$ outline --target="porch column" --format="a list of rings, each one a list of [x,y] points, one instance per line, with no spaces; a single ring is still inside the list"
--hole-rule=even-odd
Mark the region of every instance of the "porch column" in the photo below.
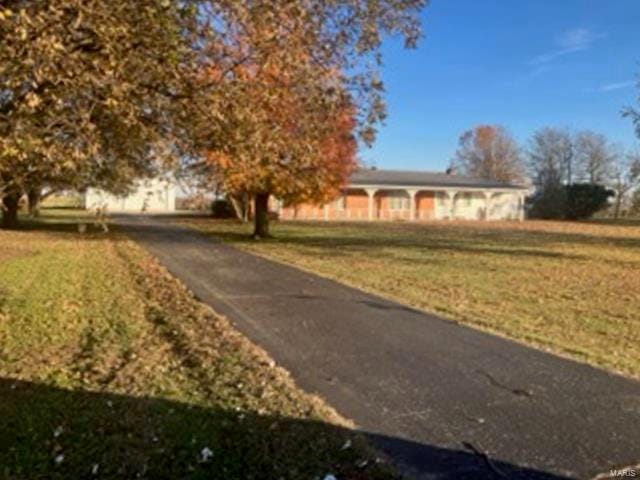
[[[484,192],[485,200],[485,216],[484,221],[489,220],[491,204],[491,200],[492,198],[493,192],[486,191]]]
[[[374,197],[376,193],[379,190],[375,189],[365,189],[366,192],[368,196],[368,220],[371,221],[374,219]]]
[[[455,215],[455,197],[459,191],[455,190],[447,190],[446,193],[448,197],[448,203],[447,208],[449,213],[449,217],[452,221],[453,220]]]
[[[327,221],[329,220],[329,204],[325,204],[323,208],[323,212],[324,220]]]
[[[518,220],[520,221],[524,221],[525,219],[525,203],[526,195],[521,193],[518,197]]]
[[[409,196],[410,200],[410,216],[409,220],[411,221],[415,221],[416,219],[416,198],[417,190],[413,189],[407,189],[406,191]]]

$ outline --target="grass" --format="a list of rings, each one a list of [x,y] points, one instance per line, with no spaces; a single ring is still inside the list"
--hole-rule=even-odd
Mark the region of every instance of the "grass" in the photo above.
[[[526,222],[438,222],[422,224],[394,223],[280,223],[273,226],[274,239],[258,241],[248,241],[249,226],[195,217],[186,223],[245,249],[401,302],[428,311],[541,348],[631,376],[640,377],[640,225],[628,222],[622,225],[596,223]]]
[[[302,392],[270,358],[233,329],[226,321],[195,300],[183,285],[137,245],[121,234],[77,233],[75,213],[45,212],[48,216],[38,223],[27,223],[25,230],[0,233],[0,476],[9,479],[118,478],[321,479],[330,472],[340,479],[395,478],[389,467],[375,461],[375,453],[349,425],[319,399]],[[343,450],[346,440],[352,440],[353,446]]]

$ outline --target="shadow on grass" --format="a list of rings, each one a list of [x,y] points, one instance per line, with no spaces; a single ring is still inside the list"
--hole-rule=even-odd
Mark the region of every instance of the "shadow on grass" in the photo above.
[[[588,257],[582,255],[550,251],[548,247],[558,244],[577,244],[638,249],[640,245],[640,238],[605,235],[599,236],[577,232],[560,232],[494,228],[488,223],[481,229],[458,224],[437,223],[415,224],[400,223],[330,222],[297,221],[293,222],[273,222],[276,231],[273,238],[258,241],[287,245],[295,245],[322,248],[332,248],[332,255],[340,255],[342,250],[355,250],[364,251],[382,248],[406,248],[418,250],[442,250],[499,255],[580,260]],[[230,243],[253,242],[250,227],[235,220],[215,220],[207,213],[186,211],[170,214],[147,214],[168,224],[192,220],[194,224],[203,224],[211,229],[205,235]],[[100,228],[93,225],[94,219],[89,213],[79,210],[55,208],[38,219],[21,218],[20,230],[32,230],[66,233],[78,233],[78,222],[87,223],[89,233],[100,232]],[[597,220],[575,223],[589,225],[640,226],[640,220]],[[116,223],[132,226],[129,219],[145,215],[127,214],[110,216],[110,229],[117,229]],[[286,231],[287,226],[308,228],[304,233]],[[136,230],[143,227],[134,222]],[[316,235],[313,229],[317,229],[322,232]],[[279,224],[283,230],[277,231]],[[346,227],[352,232],[344,232]],[[154,226],[145,226],[150,230]]]
[[[571,254],[548,250],[549,245],[579,243],[586,245],[602,245],[627,248],[640,248],[640,238],[601,237],[573,232],[550,232],[527,230],[492,229],[488,224],[486,230],[468,229],[459,225],[454,226],[434,224],[407,225],[406,234],[389,232],[380,224],[332,222],[301,222],[273,222],[276,229],[280,225],[283,230],[277,231],[273,238],[258,240],[267,243],[316,248],[331,248],[331,255],[348,255],[354,251],[365,252],[382,248],[402,248],[415,250],[448,251],[465,253],[553,259],[585,260],[587,255]],[[161,220],[164,225],[186,221],[192,221],[196,224],[200,223],[212,228],[203,235],[229,243],[247,243],[254,242],[250,234],[250,227],[235,220],[213,220],[210,215],[197,212],[185,212],[174,214],[148,215]],[[24,218],[21,222],[20,230],[66,233],[78,233],[78,223],[86,223],[88,234],[101,233],[101,228],[93,225],[94,219],[88,214],[57,209],[56,214],[35,219]],[[143,225],[133,219],[144,215],[112,215],[109,220],[110,230],[117,231],[121,226],[139,231],[144,229],[156,234],[166,230],[167,226]],[[302,234],[286,231],[286,226],[307,227],[307,231]],[[188,237],[171,236],[171,243],[190,242]],[[391,224],[391,228],[397,228],[399,224]],[[314,227],[322,231],[314,234]],[[350,228],[352,232],[345,232],[344,228]]]
[[[101,226],[98,225],[94,216],[83,210],[69,208],[65,209],[55,208],[55,214],[51,215],[44,211],[39,217],[20,216],[18,227],[7,231],[18,232],[41,232],[63,237],[68,239],[72,236],[76,236],[85,240],[98,240],[109,238],[116,241],[118,239],[114,236],[104,232]],[[117,231],[117,227],[111,218],[106,221],[110,231]],[[84,232],[80,233],[80,225],[84,224]],[[0,228],[0,232],[4,231]]]
[[[257,240],[259,241],[279,245],[299,246],[323,249],[330,249],[331,256],[348,256],[355,251],[365,253],[371,250],[379,250],[383,248],[400,248],[421,251],[449,251],[465,253],[484,254],[561,259],[582,260],[587,256],[545,250],[542,242],[530,242],[524,243],[520,238],[516,243],[512,243],[506,238],[483,239],[484,244],[478,242],[480,236],[472,235],[467,237],[461,236],[456,238],[443,236],[440,232],[433,232],[432,236],[427,229],[419,239],[413,231],[409,236],[397,235],[388,235],[381,236],[367,235],[367,230],[363,230],[360,235],[346,234],[337,230],[335,235],[320,234],[316,235],[312,234],[314,226],[307,224],[310,234],[299,235],[282,232],[276,232],[273,238]],[[228,230],[230,224],[226,223],[224,228],[217,230],[213,229],[204,234],[210,237],[228,243],[251,243],[255,242],[248,233]],[[318,228],[326,229],[326,225],[317,225]],[[413,264],[418,260],[412,259]],[[313,256],[313,251],[308,253]],[[322,252],[320,256],[326,255]]]
[[[71,208],[57,208],[43,209],[37,218],[21,214],[18,227],[11,231],[34,231],[65,234],[80,234],[79,225],[84,224],[86,231],[86,238],[104,238],[103,228],[97,224],[95,215],[83,209]],[[121,230],[119,223],[128,224],[130,218],[146,216],[139,214],[110,214],[107,218],[107,224],[110,232],[116,232]],[[149,215],[148,216],[162,218],[169,223],[189,219],[211,219],[210,215],[195,212],[188,212],[183,214]]]
[[[25,214],[20,214],[18,226],[12,231],[38,231],[68,233],[78,233],[78,223],[93,224],[94,218],[87,212],[83,210],[69,208],[61,209],[57,208],[52,210],[43,209],[38,217],[32,217]]]
[[[370,248],[395,247],[423,250],[436,249],[476,253],[486,253],[500,255],[571,259],[578,260],[587,256],[550,251],[549,247],[560,244],[575,244],[589,246],[601,246],[640,249],[640,237],[620,237],[608,235],[598,235],[576,232],[540,231],[532,230],[496,228],[489,223],[481,227],[442,223],[411,224],[403,223],[360,223],[299,221],[281,223],[283,231],[277,231],[273,240],[265,240],[277,243],[316,247],[355,248],[363,250]],[[209,219],[210,224],[213,228],[210,233],[228,242],[248,242],[251,238],[242,232],[233,231],[233,224]],[[306,228],[305,232],[286,232],[287,225],[294,228]],[[629,222],[628,226],[640,226],[640,223]],[[587,226],[601,222],[585,222]],[[215,229],[216,222],[220,225],[220,229]],[[314,234],[315,228],[322,233]]]
[[[0,462],[5,479],[130,478],[176,479],[180,478],[237,479],[308,479],[321,478],[330,473],[341,479],[392,478],[372,457],[367,465],[362,465],[361,449],[342,447],[349,438],[358,441],[353,431],[316,421],[305,421],[230,410],[206,408],[162,399],[60,389],[41,384],[0,378]],[[484,479],[501,478],[558,480],[562,477],[493,460],[478,452],[446,449],[373,434],[364,434],[376,445],[402,461],[419,467],[421,475],[441,479]],[[206,448],[212,452],[204,462],[202,451]]]
[[[640,227],[640,217],[626,217],[624,218],[615,219],[611,218],[593,219],[580,222],[583,223],[593,225],[619,226],[626,227]]]

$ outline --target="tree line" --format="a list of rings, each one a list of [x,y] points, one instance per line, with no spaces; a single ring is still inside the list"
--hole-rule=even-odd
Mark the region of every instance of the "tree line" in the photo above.
[[[4,227],[16,227],[19,199],[27,192],[35,204],[44,190],[99,188],[117,194],[127,194],[137,179],[170,170],[197,176],[203,184],[222,186],[233,197],[254,199],[255,235],[268,236],[267,205],[272,194],[288,202],[325,200],[336,192],[356,166],[356,142],[370,144],[386,114],[379,71],[383,59],[379,48],[386,35],[401,36],[410,49],[420,38],[420,12],[428,0],[135,0],[42,0],[9,0],[0,3],[0,190]]]
[[[547,219],[571,219],[586,218],[608,206],[616,219],[622,214],[640,214],[640,150],[625,151],[602,134],[587,130],[574,133],[565,128],[545,127],[536,131],[528,141],[525,147],[521,147],[503,126],[495,125],[480,125],[460,136],[459,147],[452,162],[452,168],[473,176],[518,184],[532,183],[536,190],[529,200],[530,217]],[[629,109],[624,112],[638,124],[638,115],[635,110]]]

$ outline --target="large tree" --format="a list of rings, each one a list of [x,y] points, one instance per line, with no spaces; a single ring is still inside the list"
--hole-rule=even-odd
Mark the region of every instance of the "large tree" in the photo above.
[[[604,185],[610,181],[612,176],[614,164],[619,153],[616,149],[609,141],[606,136],[592,131],[587,130],[577,133],[575,141],[576,163],[578,176],[580,180],[588,183]]]
[[[293,84],[283,80],[277,72],[270,73],[268,68],[255,73],[252,68],[250,78],[232,85],[240,90],[238,99],[229,104],[224,117],[215,126],[227,132],[233,132],[231,139],[208,151],[205,158],[210,172],[222,184],[229,195],[235,198],[254,198],[254,235],[261,238],[269,235],[268,207],[270,197],[274,196],[288,204],[303,202],[325,203],[339,193],[337,189],[345,184],[348,176],[356,167],[356,146],[353,111],[346,97],[331,100],[317,98],[326,94],[321,87],[319,92],[310,92],[310,85],[300,88],[300,81]]]
[[[125,191],[137,177],[152,174],[157,167],[181,159],[196,159],[213,154],[235,164],[232,168],[218,168],[224,182],[234,186],[238,171],[245,171],[245,190],[254,195],[260,210],[283,178],[288,178],[283,198],[319,197],[338,186],[346,169],[328,168],[316,172],[320,152],[338,140],[349,157],[355,130],[364,143],[372,142],[376,126],[384,117],[383,88],[377,72],[381,63],[380,46],[385,34],[401,34],[411,47],[420,35],[418,13],[427,0],[187,0],[112,0],[53,0],[41,1],[15,0],[1,3],[0,13],[0,195],[3,200],[5,225],[15,224],[19,195],[44,185],[78,189],[95,186],[115,192]]]
[[[528,167],[535,184],[542,186],[550,183],[569,184],[573,182],[574,145],[571,134],[567,130],[551,127],[545,127],[535,132],[530,141],[528,153]]]
[[[512,182],[516,183],[524,181],[524,169],[520,149],[515,140],[503,127],[496,125],[480,125],[462,134],[459,141],[459,147],[452,162],[452,167],[468,175],[504,182]]]
[[[38,189],[43,185],[81,189],[95,185],[115,192],[126,190],[137,177],[149,174],[166,160],[175,157],[183,139],[181,121],[194,118],[186,113],[193,106],[190,101],[191,73],[196,62],[184,28],[186,17],[197,17],[196,9],[181,2],[162,0],[142,0],[134,2],[126,0],[57,0],[39,1],[16,0],[1,3],[0,12],[0,196],[4,208],[3,222],[6,227],[16,226],[18,201],[23,192]]]
[[[384,0],[373,2],[362,0],[274,0],[267,2],[236,2],[232,9],[220,9],[216,1],[201,7],[201,19],[208,20],[216,34],[202,42],[202,52],[212,66],[204,72],[211,83],[223,86],[224,96],[212,100],[223,114],[208,132],[209,144],[205,149],[208,165],[230,193],[243,193],[254,198],[255,236],[268,236],[267,206],[270,196],[274,195],[286,202],[326,201],[344,184],[346,177],[355,164],[355,135],[368,144],[374,140],[376,125],[386,116],[382,97],[383,87],[377,71],[380,60],[379,47],[385,34],[401,33],[410,47],[419,37],[419,10],[426,2],[422,0]]]
[[[532,215],[539,218],[563,218],[566,210],[566,190],[565,186],[572,183],[574,150],[572,137],[566,130],[550,127],[545,127],[535,132],[529,143],[528,154],[528,167],[530,175],[536,188],[536,193],[532,199]]]

